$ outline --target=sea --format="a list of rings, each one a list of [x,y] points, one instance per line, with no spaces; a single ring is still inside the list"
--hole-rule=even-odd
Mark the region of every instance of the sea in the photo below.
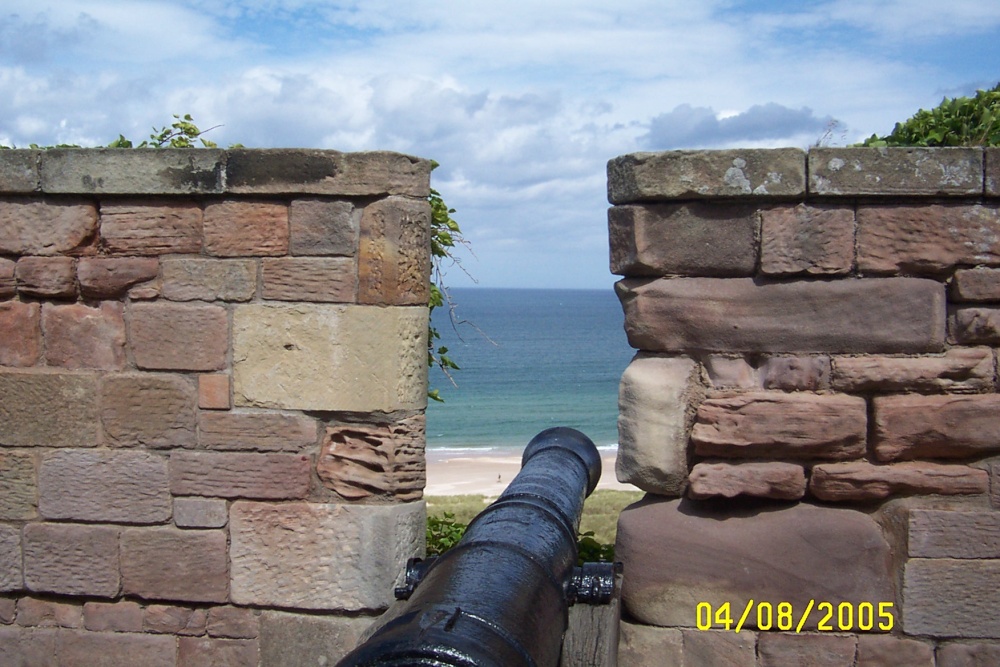
[[[438,369],[430,369],[430,388],[439,390],[444,403],[429,401],[427,412],[427,445],[429,450],[521,450],[539,431],[556,426],[568,426],[582,431],[603,450],[617,447],[617,400],[620,377],[634,354],[625,339],[622,310],[612,288],[601,290],[458,288],[449,289],[454,305],[454,324],[447,308],[434,309],[433,322],[449,355],[461,368],[451,373],[454,384]]]

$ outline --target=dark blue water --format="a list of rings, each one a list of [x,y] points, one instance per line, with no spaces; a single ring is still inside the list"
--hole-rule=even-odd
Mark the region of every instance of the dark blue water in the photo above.
[[[443,309],[436,309],[433,320],[460,371],[454,372],[455,388],[436,368],[431,370],[430,387],[440,389],[445,404],[431,402],[427,411],[427,443],[430,448],[522,447],[539,431],[552,426],[569,426],[583,431],[600,446],[617,443],[617,394],[619,380],[633,353],[624,336],[622,311],[613,290],[542,290],[468,288],[451,290],[459,318],[473,323],[482,333],[468,325],[459,325],[457,334]]]

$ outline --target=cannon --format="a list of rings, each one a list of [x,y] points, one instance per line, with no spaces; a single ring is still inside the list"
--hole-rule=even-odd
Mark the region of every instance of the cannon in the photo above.
[[[366,640],[337,664],[341,667],[400,667],[404,666],[465,667],[553,667],[559,663],[562,638],[567,627],[569,605],[579,602],[607,603],[614,592],[616,565],[589,563],[577,568],[577,533],[585,498],[594,490],[601,476],[601,459],[593,442],[577,430],[561,427],[540,432],[527,446],[522,456],[522,469],[498,499],[473,519],[459,544],[433,560],[410,559],[403,586],[396,589],[397,600],[369,632]]]

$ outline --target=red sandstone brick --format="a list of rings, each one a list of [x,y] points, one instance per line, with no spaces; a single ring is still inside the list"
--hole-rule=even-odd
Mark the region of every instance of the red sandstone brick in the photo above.
[[[119,591],[118,552],[118,529],[114,527],[65,524],[31,523],[24,527],[25,584],[28,590],[65,595],[83,595],[99,597],[115,597]]]
[[[111,253],[137,255],[158,255],[174,253],[199,253],[202,247],[202,212],[198,205],[192,202],[172,202],[147,200],[115,204],[105,203],[101,205],[100,237],[104,245]]]
[[[185,636],[196,635],[204,635],[206,630],[207,616],[207,610],[157,604],[150,604],[144,609],[143,626],[143,632],[162,634],[172,634]]]
[[[993,352],[988,348],[965,348],[957,347],[948,350],[942,355],[926,355],[918,357],[895,357],[879,356],[835,357],[833,361],[832,388],[839,391],[852,392],[885,392],[978,393],[991,388],[993,384],[994,368]]]
[[[23,557],[21,527],[0,523],[0,592],[7,591],[16,591],[23,590]]]
[[[153,448],[194,447],[196,443],[196,428],[195,389],[193,383],[186,376],[166,374],[131,373],[118,375],[107,375],[103,378],[101,388],[102,410],[102,423],[109,444],[118,447],[134,447],[139,446]]]
[[[37,504],[36,463],[34,452],[0,450],[0,520],[8,520],[17,521],[34,519],[37,515],[36,508]]]
[[[52,664],[52,658],[57,655],[57,635],[62,631],[53,628],[18,627],[0,627],[0,660],[5,665],[12,665],[16,667],[41,666],[47,666]]]
[[[994,667],[1000,663],[1000,643],[976,642],[949,642],[938,647],[936,667]],[[996,188],[1000,189],[1000,175],[998,175]]]
[[[36,303],[23,303],[16,301],[0,302],[0,366],[8,366],[21,367],[32,366],[38,361],[41,354],[41,333],[40,320],[41,306]]]
[[[178,641],[178,649],[177,656],[178,664],[187,667],[258,667],[258,644],[256,640],[213,639],[190,637],[180,637]]]
[[[205,249],[208,254],[223,257],[258,256],[281,256],[287,254],[289,234],[288,209],[287,205],[270,202],[227,201],[207,205],[204,213]]]
[[[230,376],[223,374],[207,374],[198,376],[198,404],[201,409],[226,410],[231,409],[230,386]]]
[[[174,498],[173,504],[174,512],[174,522],[176,526],[184,528],[220,528],[225,526],[228,520],[228,511],[226,501],[221,499],[190,497]]]
[[[27,254],[44,255],[53,255],[72,252],[84,245],[92,238],[97,226],[97,214],[94,205],[77,200],[52,200],[44,201],[37,199],[18,198],[0,200],[0,254],[23,255]]]
[[[131,321],[129,331],[129,341],[137,366],[144,369],[165,370],[191,370],[198,371],[219,370],[225,367],[228,347],[228,317],[225,309],[218,306],[163,303],[141,303],[131,305]]]
[[[227,601],[229,576],[228,567],[227,538],[225,531],[186,531],[168,527],[124,529],[121,538],[121,565],[123,593],[153,600],[173,600],[191,602],[223,602]]]
[[[805,472],[802,466],[779,462],[749,462],[740,464],[700,462],[694,466],[689,477],[688,495],[698,500],[716,496],[731,498],[741,494],[750,496],[792,500],[796,500],[804,496],[806,488]]]
[[[981,456],[1000,450],[1000,394],[927,396],[911,395],[876,397],[873,402],[875,427],[874,442],[876,456],[882,461],[903,460],[921,458],[963,458]]]
[[[14,598],[6,597],[0,597],[0,624],[12,624],[14,621],[16,613],[16,601]]]
[[[83,624],[83,611],[81,605],[56,602],[28,597],[18,599],[16,624],[28,627],[48,627],[81,628]]]
[[[311,457],[306,455],[275,453],[258,454],[248,453],[181,452],[173,452],[170,461],[170,480],[171,492],[176,495],[192,495],[227,498],[286,499],[305,498],[309,489],[311,470]]]
[[[285,257],[263,260],[262,269],[263,297],[271,300],[350,303],[356,300],[358,282],[356,262],[354,258],[310,258]]]
[[[292,201],[289,210],[290,238],[290,250],[292,255],[330,255],[351,256],[356,255],[358,245],[360,210],[356,210],[350,202],[344,201],[309,200],[302,199]]]
[[[133,257],[121,258],[81,258],[76,269],[82,295],[89,299],[120,299],[131,287],[155,279],[159,271],[159,261],[155,258]]]
[[[858,646],[857,667],[896,667],[902,665],[909,667],[934,667],[934,648],[932,644],[913,639],[889,635],[875,634],[860,634],[858,638]]]
[[[358,265],[358,302],[364,304],[389,305],[426,305],[429,296],[430,256],[429,252],[430,208],[428,202],[398,197],[391,197],[369,204],[363,211],[360,226],[360,243]]]
[[[853,265],[854,255],[854,213],[852,208],[823,208],[800,204],[793,207],[766,209],[761,212],[761,272],[770,275],[786,275],[804,273],[808,275],[829,275],[849,273]]]
[[[961,302],[979,302],[1000,301],[1000,269],[990,268],[979,268],[977,269],[961,269],[955,272],[950,287],[950,296],[952,301]]]
[[[831,361],[829,357],[772,357],[763,362],[759,368],[762,384],[765,389],[776,389],[786,391],[818,391],[829,388],[831,369]]]
[[[248,608],[226,606],[212,607],[208,613],[207,634],[212,637],[217,637],[239,639],[253,639],[258,637],[259,631],[259,612]]]
[[[16,282],[18,290],[22,295],[40,298],[73,299],[77,296],[76,273],[76,260],[70,257],[23,257],[17,261],[15,269]]]
[[[109,603],[103,602],[86,602],[83,607],[84,619],[84,626],[87,630],[96,631],[123,632],[141,632],[143,624],[143,611],[139,604],[133,601],[121,601]]]
[[[810,482],[810,492],[819,499],[829,501],[867,501],[880,500],[896,494],[939,494],[944,495],[985,494],[988,489],[988,476],[985,471],[961,465],[944,465],[933,463],[916,462],[887,465],[875,465],[862,461],[831,464],[821,464],[813,467]]]
[[[10,298],[16,294],[15,267],[16,265],[14,261],[2,258],[0,258],[0,299]]]
[[[967,345],[984,344],[1000,346],[1000,308],[974,307],[957,308],[949,319],[950,339],[960,344]]]
[[[122,303],[104,302],[97,307],[89,307],[82,304],[57,305],[45,304],[42,311],[42,325],[45,341],[45,357],[47,365],[73,369],[88,368],[107,370],[120,370],[126,365],[125,344],[125,328]]]
[[[760,633],[758,645],[759,667],[766,667],[849,667],[853,666],[856,652],[857,637],[825,634],[821,633],[816,634],[808,633],[799,634],[771,632]]]
[[[191,301],[195,300],[212,301],[218,300],[243,302],[252,299],[257,289],[257,261],[252,259],[240,260],[223,260],[211,258],[180,258],[162,260],[163,285],[162,290],[165,298],[175,301]]]
[[[161,636],[107,632],[83,632],[63,631],[58,636],[57,648],[60,665],[70,666],[99,665],[103,667],[175,667],[175,644],[173,638]]]
[[[298,414],[287,414],[272,412],[202,412],[199,417],[199,444],[207,449],[216,450],[273,452],[278,451],[301,452],[317,443],[317,427],[314,419]]]

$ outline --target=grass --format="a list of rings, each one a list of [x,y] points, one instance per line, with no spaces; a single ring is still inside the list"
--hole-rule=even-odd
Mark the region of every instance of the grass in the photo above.
[[[612,490],[597,490],[585,502],[580,528],[581,532],[593,531],[595,540],[604,544],[614,544],[618,516],[622,509],[642,498],[644,494],[639,492]],[[445,512],[453,513],[455,521],[465,524],[469,523],[476,515],[488,506],[492,499],[481,495],[458,495],[454,496],[430,496],[426,497],[428,515],[440,517]]]

